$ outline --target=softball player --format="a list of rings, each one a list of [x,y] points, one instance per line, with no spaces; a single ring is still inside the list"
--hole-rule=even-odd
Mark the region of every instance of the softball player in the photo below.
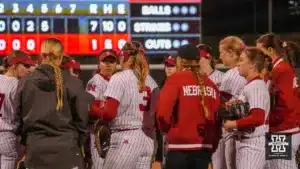
[[[209,46],[205,44],[198,44],[197,47],[199,49],[200,55],[200,66],[201,72],[207,75],[217,86],[218,87],[220,87],[221,83],[224,73],[220,71],[215,69],[215,64],[213,63],[212,48]],[[225,143],[223,138],[221,139],[220,139],[217,150],[213,153],[212,158],[212,165],[213,169],[224,169],[222,168],[226,167],[225,158]]]
[[[111,49],[103,49],[105,50],[101,51],[99,57],[98,56],[99,62],[99,70],[100,72],[94,75],[92,79],[90,79],[87,85],[87,91],[95,97],[95,100],[91,107],[89,114],[93,117],[100,107],[101,102],[105,100],[104,96],[103,96],[108,84],[109,80],[113,74],[116,70],[117,59],[117,55],[115,51]],[[95,137],[93,133],[92,129],[89,130],[91,131],[90,138],[90,146],[92,158],[93,165],[92,166],[93,169],[101,169],[103,168],[104,160],[99,155],[96,148],[94,140],[95,140]]]
[[[178,71],[168,78],[163,88],[162,89],[157,110],[157,119],[160,129],[164,132],[168,134],[168,149],[166,165],[166,169],[207,169],[210,162],[212,153],[214,152],[221,136],[221,124],[216,119],[215,113],[219,109],[220,103],[219,93],[215,84],[206,76],[200,75],[199,66],[199,51],[195,46],[189,45],[184,45],[179,48],[177,60]]]
[[[93,102],[93,97],[85,91],[81,80],[71,75],[66,71],[60,68],[63,52],[63,45],[58,39],[48,38],[42,42],[41,49],[41,64],[31,74],[20,80],[16,96],[19,102],[17,110],[21,120],[21,134],[26,148],[25,167],[31,169],[50,169],[57,168],[82,169],[84,165],[83,162],[83,155],[80,148],[83,144],[87,134],[88,112],[88,105]]]
[[[109,82],[104,95],[106,97],[106,101],[103,105],[102,112],[97,115],[104,121],[110,122],[112,133],[110,146],[104,164],[104,169],[114,169],[118,168],[127,169],[149,169],[151,166],[154,150],[154,139],[155,135],[154,126],[154,119],[155,107],[159,89],[156,83],[149,75],[149,67],[143,52],[130,42],[129,42],[124,45],[120,55],[120,63],[123,70],[113,75]]]
[[[205,74],[219,87],[220,87],[223,75],[224,75],[224,73],[220,71],[215,69],[215,65],[213,61],[212,48],[209,46],[205,44],[198,44],[197,47],[199,49],[200,55],[200,62],[201,72]]]
[[[64,55],[62,60],[62,64],[61,64],[63,69],[65,69],[69,71],[71,75],[77,77],[78,79],[81,71],[80,64],[80,63],[74,60],[70,57],[68,55]]]
[[[221,99],[223,103],[224,103],[232,99],[237,99],[240,94],[241,94],[242,90],[247,83],[246,79],[244,77],[240,76],[237,67],[237,63],[242,52],[245,46],[243,42],[240,38],[233,36],[229,36],[220,41],[219,49],[220,51],[220,58],[225,66],[229,66],[231,68],[224,75],[221,82],[219,89],[221,93]],[[235,169],[236,167],[235,161],[236,157],[235,152],[235,142],[232,132],[223,132],[223,138],[225,142],[225,158],[227,169]],[[223,157],[219,157],[220,159]]]
[[[168,56],[164,61],[165,69],[165,73],[167,77],[171,75],[177,71],[176,62],[176,58],[173,56]]]
[[[275,169],[279,169],[283,168],[288,169],[297,169],[296,160],[296,153],[300,143],[300,130],[299,125],[300,113],[300,109],[299,105],[300,101],[298,97],[298,88],[297,79],[294,71],[288,62],[284,62],[282,56],[285,56],[284,44],[279,37],[273,34],[267,34],[260,37],[257,41],[257,47],[259,48],[267,55],[272,59],[273,67],[271,72],[272,74],[271,85],[270,89],[272,98],[275,98],[274,104],[271,104],[271,112],[269,118],[269,131],[272,133],[282,133],[292,135],[292,159],[290,160],[279,159],[269,160],[270,168]]]
[[[5,169],[15,169],[16,162],[18,157],[18,147],[19,149],[18,139],[16,135],[17,124],[16,107],[16,100],[15,96],[17,89],[18,83],[18,79],[23,77],[29,74],[31,66],[36,63],[30,58],[28,54],[27,54],[22,51],[13,51],[4,61],[4,65],[3,65],[6,70],[4,75],[0,75],[0,160],[0,168]]]
[[[238,100],[245,103],[249,103],[249,114],[240,114],[241,119],[232,121],[228,119],[224,124],[224,128],[227,130],[238,129],[238,132],[234,134],[237,136],[236,141],[236,159],[237,169],[264,169],[266,164],[265,159],[265,135],[269,129],[266,123],[267,118],[269,114],[270,108],[270,97],[267,85],[264,81],[260,76],[261,73],[264,68],[266,55],[258,48],[247,48],[241,55],[240,60],[238,64],[238,68],[240,75],[246,78],[248,83],[245,86]]]

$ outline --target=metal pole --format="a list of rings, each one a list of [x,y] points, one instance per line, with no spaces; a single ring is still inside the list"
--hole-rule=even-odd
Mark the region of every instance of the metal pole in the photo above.
[[[253,19],[254,19],[253,22],[254,22],[253,26],[254,30],[253,28],[255,34],[256,32],[257,34],[257,18],[256,11],[257,13],[256,5],[256,1],[253,1],[254,12]]]
[[[273,21],[272,23],[273,16],[272,18],[273,8],[273,0],[268,0],[268,32],[271,33],[272,31],[272,25]]]

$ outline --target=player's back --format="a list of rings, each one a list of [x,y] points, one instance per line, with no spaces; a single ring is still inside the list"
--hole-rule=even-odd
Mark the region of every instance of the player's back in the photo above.
[[[56,94],[57,96],[55,81],[54,69],[49,65],[44,64],[37,67],[34,72],[33,72],[25,78],[20,81],[20,85],[21,96],[20,94],[21,113],[24,124],[22,130],[27,134],[29,139],[34,142],[35,146],[41,149],[51,149],[51,146],[46,146],[41,142],[47,141],[49,145],[51,144],[55,144],[57,148],[62,147],[73,147],[77,139],[69,139],[72,137],[76,138],[78,135],[83,136],[87,130],[86,125],[88,118],[88,105],[92,100],[92,96],[85,91],[82,83],[78,78],[71,76],[69,72],[65,70],[62,71],[63,87],[64,87],[63,96],[63,106],[61,110],[57,110],[57,101]],[[77,119],[74,119],[75,115]]]
[[[216,85],[206,76],[201,76],[200,79],[202,85],[199,87],[199,82],[194,74],[190,71],[179,71],[170,76],[167,80],[161,92],[158,108],[159,113],[161,113],[158,118],[170,118],[168,117],[164,117],[164,113],[168,114],[170,113],[172,114],[172,118],[170,126],[170,129],[167,129],[168,134],[169,148],[174,149],[181,147],[180,149],[189,149],[193,148],[198,149],[204,147],[198,147],[199,144],[203,144],[205,142],[208,144],[213,143],[213,139],[220,135],[220,130],[215,127],[219,127],[215,120],[216,111],[218,110],[220,105],[219,92]],[[209,115],[208,119],[205,119],[204,114],[204,108],[201,102],[202,100],[201,93],[205,94],[204,95],[204,105],[208,110],[210,115]],[[173,110],[173,99],[177,102],[178,106],[175,112],[168,112]],[[192,147],[183,148],[182,144],[192,144]],[[205,135],[199,134],[199,129],[204,129]]]
[[[200,87],[196,77],[191,71],[182,71],[175,74],[174,75],[177,80],[177,84],[180,90],[179,92],[178,105],[178,111],[177,109],[179,124],[181,118],[185,123],[189,123],[195,119],[199,119],[199,120],[203,119],[203,118],[200,112],[203,112],[203,107],[200,101],[203,99],[200,96],[202,88]],[[201,79],[203,87],[205,97],[204,102],[208,109],[211,113],[215,113],[219,107],[219,92],[216,85],[207,76],[203,76],[199,79]]]
[[[145,82],[145,86],[141,92],[139,89],[137,76],[134,70],[124,70],[124,71],[117,73],[113,75],[107,87],[105,94],[105,96],[114,98],[120,102],[116,118],[113,122],[112,129],[129,128],[137,128],[144,127],[148,125],[153,125],[151,124],[144,124],[149,122],[154,123],[144,118],[149,118],[154,119],[154,108],[150,104],[154,94],[153,92],[157,90],[158,86],[151,76],[148,75]]]
[[[18,85],[18,79],[13,77],[11,77],[4,75],[0,75],[0,130],[1,132],[6,131],[14,131],[16,128],[16,101],[15,97],[17,85]]]

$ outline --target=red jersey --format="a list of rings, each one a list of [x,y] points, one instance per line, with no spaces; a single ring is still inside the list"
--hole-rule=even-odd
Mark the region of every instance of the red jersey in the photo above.
[[[221,122],[216,120],[216,112],[218,111],[220,104],[220,96],[217,86],[206,76],[201,77],[205,89],[204,94],[204,103],[209,111],[210,114],[207,120],[204,116],[204,110],[201,101],[202,97],[200,95],[201,91],[197,79],[191,71],[187,70],[183,71],[179,71],[175,73],[167,79],[161,91],[158,103],[157,118],[159,128],[168,134],[167,136],[168,140],[168,146],[169,150],[200,150],[204,149],[214,151],[221,136]]]
[[[274,108],[272,108],[269,119],[269,123],[270,131],[273,132],[285,131],[290,132],[295,132],[299,131],[299,112],[300,114],[299,104],[300,102],[297,96],[297,79],[295,75],[294,71],[289,64],[283,61],[283,59],[278,59],[280,60],[275,61],[272,71],[272,75],[271,90],[275,92],[275,96],[276,100]]]

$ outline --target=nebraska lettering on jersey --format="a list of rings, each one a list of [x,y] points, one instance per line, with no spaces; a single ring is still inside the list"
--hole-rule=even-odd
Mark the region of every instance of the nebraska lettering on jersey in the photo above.
[[[200,96],[202,92],[200,87],[201,86],[193,85],[182,86],[183,90],[184,96]],[[217,94],[216,90],[212,87],[208,86],[204,86],[205,90],[204,89],[204,94],[205,96],[209,96],[215,99],[216,99],[217,95]]]
[[[12,131],[16,130],[17,126],[16,121],[16,108],[17,102],[15,98],[16,93],[18,84],[18,80],[17,79],[13,77],[9,77],[5,75],[0,75],[0,132],[7,131]]]
[[[94,96],[96,100],[104,100],[104,98],[103,96],[105,91],[108,84],[108,81],[101,76],[100,74],[97,74],[93,76],[92,79],[90,79],[87,85],[87,89],[86,87],[87,92],[88,92]]]
[[[157,98],[159,94],[158,86],[154,80],[148,75],[146,79],[145,85],[142,91],[139,90],[138,81],[137,77],[133,70],[124,70],[113,75],[108,84],[107,89],[104,94],[105,97],[109,97],[119,101],[119,105],[117,115],[115,120],[114,120],[111,128],[114,129],[127,128],[125,129],[136,128],[141,128],[142,126],[146,126],[150,128],[154,127],[154,116],[156,106]]]

